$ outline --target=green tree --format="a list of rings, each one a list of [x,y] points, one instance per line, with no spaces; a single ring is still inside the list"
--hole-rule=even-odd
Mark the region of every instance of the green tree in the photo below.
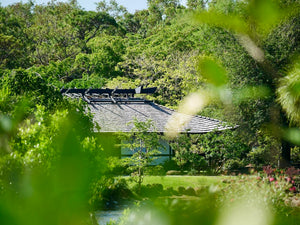
[[[24,53],[21,49],[24,47],[24,46],[21,41],[17,39],[12,36],[8,36],[6,35],[0,34],[0,44],[1,48],[0,59],[0,68],[3,69],[10,69],[17,68],[21,66],[25,66],[19,61],[15,59],[22,58]]]
[[[246,54],[242,57],[237,54],[236,59],[229,57],[227,53],[215,51],[214,55],[221,59],[223,64],[229,73],[229,80],[228,84],[230,88],[262,85],[270,89],[269,94],[250,101],[238,101],[237,108],[243,125],[254,128],[254,133],[264,124],[269,123],[281,127],[288,126],[288,121],[286,117],[282,112],[282,107],[277,104],[275,92],[278,87],[276,82],[282,75],[282,68],[286,68],[291,61],[290,56],[299,53],[299,40],[297,43],[299,29],[295,29],[298,23],[299,13],[299,3],[294,1],[285,2],[281,1],[252,1],[248,3],[243,3],[232,1],[228,1],[225,5],[214,3],[213,7],[208,11],[196,14],[195,19],[202,24],[205,23],[213,27],[220,27],[230,34],[243,49]],[[282,141],[283,157],[285,161],[289,161],[290,156],[290,147],[283,137]],[[271,56],[275,46],[280,47],[276,50],[279,53]],[[246,67],[248,63],[253,65],[250,70],[246,71]],[[285,30],[287,35],[281,36],[279,30]],[[280,135],[278,131],[274,130],[274,136]],[[236,73],[238,69],[247,73]],[[286,7],[287,10],[278,10]],[[243,60],[243,63],[237,63]],[[289,40],[292,43],[288,44]]]
[[[127,9],[123,6],[118,4],[115,0],[110,0],[108,4],[106,1],[107,0],[103,0],[97,3],[97,11],[106,13],[110,15],[118,21],[124,17],[128,13]]]
[[[208,4],[209,0],[187,0],[187,3],[186,3],[189,9],[197,10],[199,9],[203,9],[207,6],[205,5]]]
[[[201,170],[207,170],[208,166],[213,172],[218,173],[224,171],[225,165],[234,160],[240,163],[241,165],[246,162],[247,153],[250,151],[250,147],[241,139],[237,131],[227,130],[228,131],[205,133],[207,134],[191,135],[182,134],[174,140],[171,145],[175,153],[175,157],[174,158],[178,165],[182,167],[182,168],[186,168],[186,166],[191,169],[199,172]]]
[[[200,172],[200,170],[206,170],[207,168],[207,163],[204,156],[203,148],[199,145],[198,144],[198,140],[199,136],[197,135],[193,135],[181,134],[180,136],[171,142],[171,145],[172,149],[175,153],[174,159],[178,166],[180,166],[182,170],[185,169],[190,169],[191,171],[196,170],[194,171]]]
[[[84,11],[80,9],[78,10],[74,10],[67,18],[67,20],[72,26],[76,31],[76,35],[80,40],[85,42],[86,43],[93,38],[97,36],[102,33],[104,29],[109,29],[107,28],[112,27],[116,28],[118,26],[114,18],[110,16],[107,13],[103,12]]]
[[[162,20],[169,20],[174,17],[176,13],[176,9],[179,8],[180,4],[179,0],[148,0],[148,9],[150,13],[150,18],[151,16],[150,22],[152,19],[152,23],[156,23]]]
[[[0,37],[1,35],[0,42],[1,53],[0,56],[0,69],[10,69],[22,67],[22,68],[26,68],[31,65],[30,59],[29,57],[31,53],[32,49],[32,42],[31,38],[27,34],[27,30],[32,23],[32,14],[33,6],[32,2],[24,4],[18,3],[5,7],[0,7]]]
[[[66,15],[71,14],[78,6],[60,2],[61,3],[50,2],[46,5],[36,5],[34,8],[34,13],[33,24],[28,28],[27,32],[29,37],[33,40],[34,46],[34,50],[31,56],[34,63],[38,65],[48,65],[52,61],[63,60],[69,57],[74,58],[81,50],[81,44],[78,40],[76,31],[71,25],[67,23],[66,19]]]
[[[159,153],[159,148],[164,147],[159,143],[160,138],[156,131],[155,127],[150,119],[144,122],[136,119],[132,123],[133,127],[128,134],[123,133],[119,136],[122,141],[121,147],[128,149],[132,152],[132,156],[123,159],[123,163],[128,167],[131,172],[134,179],[138,184],[140,188],[143,181],[144,173],[145,168],[151,164],[154,159],[154,155]]]
[[[19,98],[21,98],[21,103],[26,97],[31,109],[31,110],[38,104],[45,106],[49,110],[53,109],[56,107],[60,107],[63,101],[62,97],[59,91],[53,86],[43,79],[38,73],[32,72],[22,69],[17,70],[9,71],[0,78],[1,80],[0,88],[3,90],[8,90],[9,94],[16,99],[17,103]]]

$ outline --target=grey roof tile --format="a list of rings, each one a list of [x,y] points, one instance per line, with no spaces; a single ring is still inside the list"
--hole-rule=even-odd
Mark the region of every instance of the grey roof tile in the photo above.
[[[175,111],[169,108],[156,104],[152,102],[120,102],[116,104],[109,102],[93,102],[89,104],[90,111],[94,116],[94,122],[98,123],[101,128],[100,132],[116,132],[120,131],[125,132],[130,132],[133,126],[132,124],[128,125],[128,123],[134,120],[134,117],[140,121],[145,121],[149,119],[153,121],[156,128],[158,132],[164,132],[167,122],[171,116]],[[181,132],[192,133],[205,133],[210,132],[214,130],[219,130],[230,129],[231,127],[224,125],[224,122],[217,120],[205,117],[199,116],[193,116],[189,123],[185,125]]]

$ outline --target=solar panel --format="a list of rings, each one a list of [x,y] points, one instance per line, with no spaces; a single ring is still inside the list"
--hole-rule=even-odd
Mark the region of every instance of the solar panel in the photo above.
[[[111,89],[108,88],[104,89],[75,89],[77,88],[62,89],[60,90],[61,94],[71,97],[78,97],[80,94],[82,98],[89,103],[94,101],[98,102],[107,101],[115,103],[120,102],[138,101],[145,100],[138,98],[134,98],[135,93],[136,94],[154,94],[158,87],[144,88],[141,85],[140,87],[133,89],[117,89],[119,88]]]

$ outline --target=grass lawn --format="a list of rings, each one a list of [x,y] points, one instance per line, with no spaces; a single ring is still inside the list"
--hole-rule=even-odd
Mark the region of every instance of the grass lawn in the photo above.
[[[175,176],[171,175],[173,176],[145,176],[144,178],[143,185],[158,183],[163,185],[165,187],[163,188],[172,187],[176,189],[180,186],[187,187],[189,186],[194,188],[197,187],[204,186],[208,186],[214,184],[222,184],[220,185],[224,184],[221,181],[225,178],[222,176]],[[129,182],[130,187],[136,183],[133,182]]]

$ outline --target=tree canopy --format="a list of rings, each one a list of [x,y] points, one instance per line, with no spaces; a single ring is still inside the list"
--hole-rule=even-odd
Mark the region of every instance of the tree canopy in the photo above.
[[[299,28],[300,24],[299,1],[289,0],[217,1],[188,0],[186,6],[175,0],[149,0],[147,9],[130,13],[115,1],[99,1],[96,11],[87,11],[81,8],[76,1],[63,2],[51,1],[44,5],[40,5],[33,2],[13,4],[5,7],[0,6],[0,69],[3,115],[10,115],[15,106],[5,104],[10,101],[17,103],[19,98],[27,98],[32,108],[29,114],[34,112],[36,105],[41,105],[52,111],[60,107],[62,100],[57,90],[63,87],[91,88],[114,87],[158,86],[158,90],[152,99],[159,103],[177,109],[188,94],[201,90],[210,97],[200,114],[238,124],[242,135],[251,146],[256,146],[259,142],[257,134],[267,130],[269,134],[284,141],[291,138],[282,135],[290,126],[299,124],[298,89],[299,66],[296,62],[299,56]]]

